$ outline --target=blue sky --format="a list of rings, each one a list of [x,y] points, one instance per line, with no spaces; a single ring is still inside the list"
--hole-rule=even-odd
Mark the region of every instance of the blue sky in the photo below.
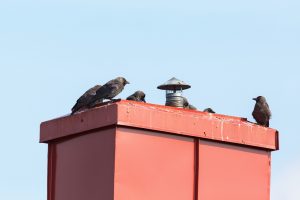
[[[298,131],[298,119],[300,96],[300,56],[300,16],[299,11],[300,1],[293,0],[239,1],[235,0],[223,1],[219,0],[207,1],[155,1],[90,1],[51,0],[40,1],[34,0],[24,1],[12,0],[0,2],[0,65],[1,71],[0,88],[2,93],[1,136],[0,155],[1,159],[0,172],[0,199],[20,199],[37,200],[46,199],[46,179],[47,145],[38,143],[40,122],[69,113],[77,98],[87,89],[97,84],[102,84],[117,76],[124,76],[131,82],[118,97],[124,98],[138,89],[146,92],[146,98],[149,103],[164,104],[164,92],[157,90],[156,86],[174,76],[192,85],[185,93],[191,103],[200,109],[211,107],[218,113],[246,117],[253,122],[251,114],[254,104],[251,98],[260,95],[266,96],[273,114],[270,126],[280,131],[280,151],[272,152],[272,200],[299,200],[300,164],[300,135]]]

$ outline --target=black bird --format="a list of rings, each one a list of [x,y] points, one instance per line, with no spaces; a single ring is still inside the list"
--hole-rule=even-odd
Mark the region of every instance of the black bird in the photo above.
[[[203,110],[203,112],[214,113],[216,112],[214,110],[210,108],[207,108]]]
[[[268,103],[266,102],[266,98],[262,96],[258,96],[257,98],[253,98],[256,102],[254,109],[252,113],[252,115],[258,124],[264,126],[269,127],[269,121],[271,117],[271,111],[270,111]]]
[[[145,93],[142,91],[136,91],[136,92],[126,98],[127,100],[131,100],[141,102],[146,102],[145,99]]]
[[[197,110],[197,108],[189,103],[187,99],[188,98],[183,97],[183,107],[184,109]]]
[[[78,111],[80,111],[88,108],[88,105],[92,98],[96,95],[96,91],[102,86],[100,85],[95,85],[95,86],[86,91],[77,101],[75,105],[73,106],[71,110],[72,110],[71,115]]]
[[[121,93],[124,88],[125,85],[130,83],[124,78],[122,77],[118,77],[112,80],[111,80],[105,84],[96,91],[96,95],[92,98],[88,106],[90,108],[94,107],[98,102],[102,102],[104,99],[108,99],[110,100],[112,99],[120,93]]]

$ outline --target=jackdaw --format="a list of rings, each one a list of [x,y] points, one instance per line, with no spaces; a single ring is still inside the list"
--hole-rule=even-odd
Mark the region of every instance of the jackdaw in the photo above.
[[[146,102],[145,99],[145,93],[142,91],[136,91],[136,92],[126,98],[127,100],[131,100],[141,102]]]
[[[203,110],[203,112],[214,113],[216,112],[214,110],[210,108],[207,108]]]
[[[183,97],[183,107],[184,109],[197,110],[197,108],[189,103],[187,99],[188,98]]]
[[[97,105],[97,103],[101,102],[105,99],[107,99],[111,100],[116,96],[123,90],[125,85],[130,83],[124,78],[122,77],[118,77],[112,80],[111,80],[105,84],[96,91],[96,94],[92,99],[88,106],[89,106],[89,108],[93,107]]]
[[[94,96],[96,95],[96,91],[102,86],[100,85],[95,85],[95,86],[86,91],[77,101],[75,105],[73,106],[71,110],[72,110],[71,115],[78,111],[80,111],[88,108],[88,105],[93,97]]]
[[[264,126],[269,127],[269,121],[271,117],[271,111],[270,111],[268,103],[266,102],[266,98],[262,96],[258,96],[257,98],[253,98],[256,102],[254,109],[252,113],[252,115],[258,124]]]

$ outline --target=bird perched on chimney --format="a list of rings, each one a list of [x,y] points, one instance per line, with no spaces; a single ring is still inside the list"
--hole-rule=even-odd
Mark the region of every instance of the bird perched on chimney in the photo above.
[[[95,86],[86,91],[77,101],[75,105],[73,106],[71,110],[72,110],[71,115],[74,114],[74,113],[88,108],[88,104],[91,100],[93,97],[94,96],[96,95],[96,91],[102,86],[100,85],[95,85]]]
[[[184,109],[197,110],[197,108],[189,103],[187,99],[188,98],[183,97],[183,107]]]
[[[210,108],[207,108],[203,110],[203,112],[214,113],[216,112],[214,110]]]
[[[266,102],[266,98],[262,96],[258,96],[258,97],[252,99],[256,101],[256,103],[254,109],[252,113],[252,115],[258,124],[264,126],[269,127],[269,121],[271,117],[271,111],[270,111],[268,103]]]
[[[94,95],[88,105],[89,108],[95,107],[97,103],[101,102],[105,99],[111,100],[120,93],[121,93],[124,88],[125,85],[130,83],[123,77],[118,77],[112,80],[111,80],[105,84],[96,91],[96,95]]]
[[[135,92],[131,95],[126,98],[127,100],[131,100],[141,102],[146,102],[145,99],[145,93],[142,91],[137,91]]]

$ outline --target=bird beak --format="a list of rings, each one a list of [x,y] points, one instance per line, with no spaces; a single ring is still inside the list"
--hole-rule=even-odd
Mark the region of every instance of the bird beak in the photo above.
[[[126,80],[125,82],[126,84],[130,84],[131,83]]]
[[[145,99],[142,99],[143,102],[146,102]]]
[[[253,100],[257,101],[257,98],[253,98]]]

